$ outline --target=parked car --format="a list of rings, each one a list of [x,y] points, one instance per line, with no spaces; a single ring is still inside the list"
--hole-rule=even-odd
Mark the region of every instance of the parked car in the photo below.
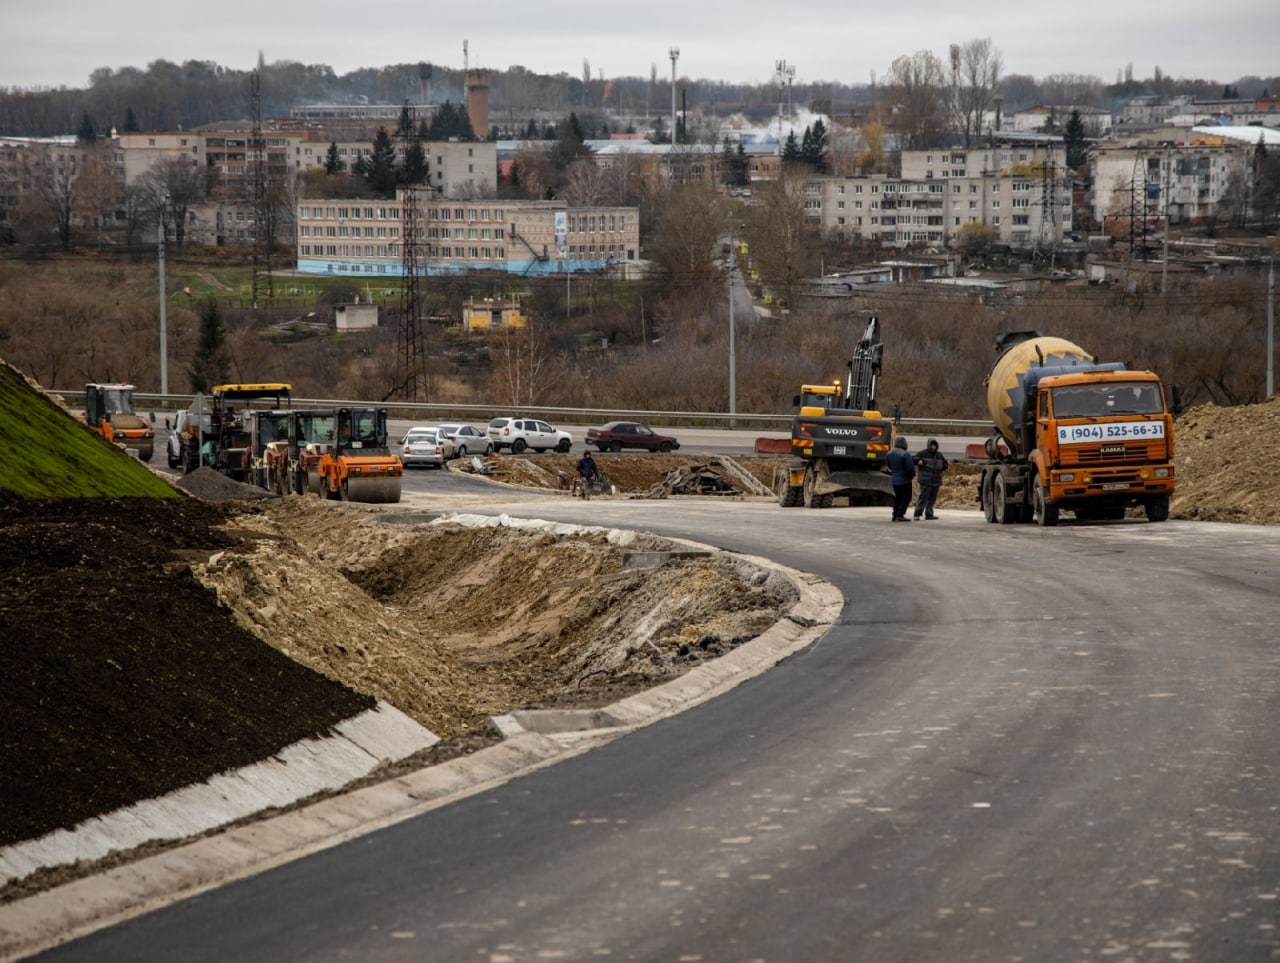
[[[624,448],[637,448],[658,452],[669,452],[679,448],[679,442],[675,437],[654,432],[649,426],[639,423],[618,421],[587,429],[586,444],[596,446],[602,451],[620,451]]]
[[[470,455],[488,455],[493,452],[494,446],[486,432],[472,425],[466,424],[441,424],[440,428],[455,445],[455,457],[466,457]]]
[[[169,469],[176,469],[182,466],[184,458],[183,443],[183,435],[191,434],[189,442],[198,447],[202,438],[196,435],[196,414],[188,408],[177,411],[171,423],[167,417],[164,422],[169,429],[167,444],[167,461]],[[201,424],[204,434],[211,432],[211,416],[207,408],[201,418]]]
[[[557,429],[545,422],[537,419],[514,416],[496,418],[488,424],[488,437],[498,451],[509,448],[516,455],[530,448],[539,453],[549,450],[565,453],[571,451],[572,437],[570,433]]]
[[[404,468],[433,465],[440,469],[454,455],[454,444],[443,430],[434,426],[416,426],[409,429],[400,443],[397,453]]]

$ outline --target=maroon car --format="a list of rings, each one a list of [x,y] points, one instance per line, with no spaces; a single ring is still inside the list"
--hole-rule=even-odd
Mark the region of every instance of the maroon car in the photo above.
[[[670,452],[679,448],[679,441],[671,436],[659,434],[644,424],[618,421],[608,423],[599,427],[589,428],[586,435],[586,443],[597,447],[602,451],[618,452],[625,448],[637,448],[659,452]]]

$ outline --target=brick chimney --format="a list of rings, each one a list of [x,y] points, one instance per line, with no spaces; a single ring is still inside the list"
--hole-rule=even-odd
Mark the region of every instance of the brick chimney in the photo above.
[[[473,132],[479,140],[487,140],[489,135],[489,96],[491,72],[483,69],[467,69],[465,77],[468,115]]]

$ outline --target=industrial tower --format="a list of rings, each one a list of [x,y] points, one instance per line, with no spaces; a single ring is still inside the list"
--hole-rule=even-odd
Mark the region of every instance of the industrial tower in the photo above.
[[[427,401],[427,383],[422,325],[422,304],[419,276],[419,247],[422,242],[421,212],[418,201],[418,186],[406,176],[400,192],[401,208],[402,277],[398,334],[397,370],[394,384],[388,396],[399,394],[402,399],[410,402]],[[415,124],[409,123],[400,130],[402,156],[407,159],[413,142],[418,136]]]

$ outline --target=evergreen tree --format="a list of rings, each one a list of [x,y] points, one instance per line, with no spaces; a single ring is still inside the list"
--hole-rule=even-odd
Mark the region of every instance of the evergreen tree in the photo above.
[[[728,137],[723,138],[720,160],[720,183],[726,187],[734,183],[734,157]]]
[[[208,393],[213,386],[227,382],[229,368],[226,351],[226,336],[217,301],[210,297],[201,304],[198,341],[192,364],[187,373],[192,391],[196,393]]]
[[[330,143],[327,153],[324,166],[326,174],[331,176],[342,173],[346,170],[346,166],[340,157],[338,147],[335,141]]]
[[[398,178],[398,173],[394,143],[385,127],[380,127],[372,143],[372,155],[362,156],[356,163],[354,171],[364,177],[372,190],[379,195],[388,197],[393,196]]]
[[[404,166],[402,174],[404,183],[418,185],[427,183],[429,179],[429,167],[422,141],[415,136],[405,151]]]
[[[739,142],[735,153],[733,170],[734,174],[734,185],[740,187],[750,186],[750,165],[743,144]]]
[[[122,125],[122,132],[137,132],[141,129],[132,107],[127,107],[124,121]]]
[[[816,173],[822,174],[827,172],[826,152],[827,152],[828,135],[824,122],[819,117],[811,127],[806,127],[801,146],[801,160],[811,166]]]
[[[463,107],[447,102],[437,109],[431,121],[429,141],[446,141],[453,139],[464,141],[475,141],[476,137],[472,129],[468,113]]]
[[[1085,125],[1078,109],[1073,109],[1064,130],[1064,144],[1066,151],[1066,164],[1073,171],[1081,169],[1088,160],[1088,147],[1085,130]]]
[[[84,113],[77,137],[80,143],[85,144],[93,144],[97,138],[96,126],[87,112]]]
[[[802,155],[801,148],[796,136],[794,129],[791,129],[784,143],[782,157],[784,164],[795,163],[802,159]]]

